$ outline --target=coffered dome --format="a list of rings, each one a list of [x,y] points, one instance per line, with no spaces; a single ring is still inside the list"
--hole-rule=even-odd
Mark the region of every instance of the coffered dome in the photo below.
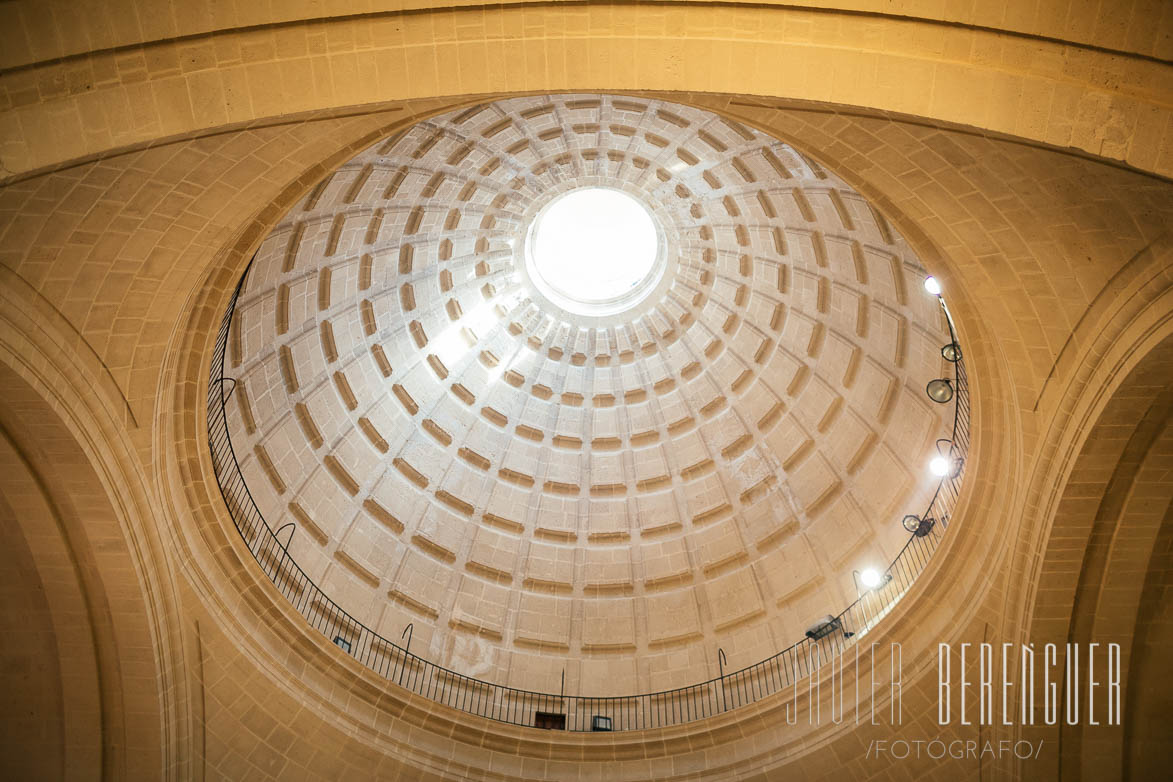
[[[945,373],[940,347],[951,340],[938,300],[923,290],[921,263],[876,210],[836,176],[776,139],[706,111],[667,102],[608,95],[556,95],[504,99],[433,117],[365,151],[313,188],[260,246],[237,305],[227,371],[238,380],[229,410],[229,430],[249,488],[272,528],[294,522],[290,553],[307,574],[351,614],[391,639],[413,623],[413,651],[462,673],[522,688],[556,690],[565,671],[567,692],[608,695],[685,685],[715,675],[718,646],[738,668],[795,642],[812,618],[839,610],[856,597],[852,569],[887,565],[908,537],[898,518],[922,510],[936,483],[925,467],[953,412],[926,399],[924,383]],[[592,192],[628,215],[591,205]]]

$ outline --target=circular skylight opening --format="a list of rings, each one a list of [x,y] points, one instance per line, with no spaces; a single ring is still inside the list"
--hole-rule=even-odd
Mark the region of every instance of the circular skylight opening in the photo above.
[[[602,187],[587,187],[571,191],[553,200],[538,214],[531,227],[527,241],[527,263],[533,280],[544,293],[562,307],[576,313],[594,315],[616,312],[631,306],[646,296],[654,286],[663,269],[660,235],[651,213],[634,197],[620,190]]]

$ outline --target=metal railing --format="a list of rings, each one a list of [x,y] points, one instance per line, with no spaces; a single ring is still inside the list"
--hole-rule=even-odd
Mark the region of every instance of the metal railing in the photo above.
[[[626,696],[600,697],[534,692],[495,684],[464,675],[425,660],[367,627],[327,596],[295,562],[261,514],[243,478],[228,431],[226,405],[236,381],[224,376],[224,361],[233,316],[247,270],[235,290],[221,324],[213,356],[207,401],[209,441],[217,482],[237,530],[266,576],[313,627],[365,666],[399,686],[443,704],[482,717],[518,725],[561,728],[575,731],[608,730],[621,731],[657,728],[699,720],[756,702],[797,683],[855,644],[899,600],[926,565],[947,529],[966,467],[970,413],[968,383],[963,360],[955,361],[954,395],[955,415],[948,456],[954,467],[941,481],[924,514],[915,518],[917,528],[885,572],[882,585],[864,592],[818,632],[758,663],[708,681],[676,689]],[[946,310],[952,345],[958,342]]]

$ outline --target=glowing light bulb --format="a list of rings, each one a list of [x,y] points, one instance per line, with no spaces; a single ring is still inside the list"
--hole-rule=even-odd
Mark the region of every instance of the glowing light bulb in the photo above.
[[[860,583],[868,589],[872,589],[880,585],[882,578],[881,572],[873,568],[864,569],[860,574]]]
[[[942,290],[942,289],[938,281],[932,276],[927,276],[924,281],[924,287],[931,295],[940,295]]]
[[[948,459],[941,456],[937,456],[932,459],[930,463],[930,470],[933,475],[941,477],[945,476],[949,471],[950,467],[950,463]]]

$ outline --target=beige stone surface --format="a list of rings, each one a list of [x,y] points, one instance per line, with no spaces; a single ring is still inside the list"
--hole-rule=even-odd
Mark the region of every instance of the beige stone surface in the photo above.
[[[370,148],[314,187],[259,245],[239,301],[230,363],[241,388],[229,410],[229,430],[248,483],[269,483],[257,507],[274,528],[300,520],[293,507],[305,508],[323,534],[296,547],[327,581],[342,569],[347,597],[333,596],[356,620],[375,626],[389,579],[412,548],[457,574],[459,590],[418,603],[416,620],[435,623],[433,661],[467,674],[440,652],[450,631],[490,637],[505,647],[496,657],[503,675],[517,646],[572,660],[599,646],[623,648],[646,665],[687,645],[713,668],[716,651],[740,625],[774,623],[794,642],[813,618],[794,615],[760,561],[779,545],[810,553],[794,565],[805,580],[823,582],[824,614],[849,604],[854,592],[837,589],[853,569],[887,566],[902,544],[897,518],[924,510],[935,484],[922,467],[952,424],[951,410],[925,401],[919,389],[948,370],[939,347],[950,340],[938,302],[919,285],[925,273],[910,248],[857,193],[783,143],[689,106],[613,96],[568,95],[497,101],[432,118]],[[527,263],[527,231],[536,211],[555,194],[599,184],[624,188],[650,204],[666,236],[667,269],[659,289],[635,308],[607,319],[569,312],[537,290]],[[617,590],[636,603],[635,639],[585,641],[579,626],[586,605]],[[641,523],[621,539],[591,535],[611,515],[598,497],[636,512]],[[655,618],[664,591],[672,591],[670,616],[694,600],[695,627]],[[502,587],[559,595],[558,601],[528,593],[506,605],[496,596]],[[395,530],[363,509],[373,500],[400,523]],[[780,508],[763,528],[751,531],[747,518]],[[590,694],[607,682],[601,678],[579,678],[578,691]],[[262,451],[274,469],[258,467]]]
[[[1173,161],[1164,69],[1170,52],[1170,13],[1140,0],[1102,3],[1094,12],[1066,1],[1022,8],[1016,3],[855,2],[771,5],[684,3],[647,14],[624,4],[469,6],[434,10],[421,3],[387,7],[312,9],[278,3],[243,12],[249,23],[236,25],[237,13],[201,5],[172,14],[144,0],[95,14],[93,44],[82,45],[92,25],[76,23],[59,4],[17,3],[6,5],[5,41],[11,67],[0,76],[0,148],[6,172],[22,173],[167,137],[183,137],[229,124],[271,124],[294,112],[348,114],[357,106],[443,95],[584,89],[702,91],[786,97],[905,112],[1088,151],[1169,175]],[[110,30],[103,22],[107,13],[134,21]]]
[[[436,11],[369,4],[143,3],[4,3],[0,9],[0,351],[4,617],[29,635],[3,634],[4,663],[37,665],[24,679],[6,667],[2,771],[36,778],[185,779],[1038,779],[1155,777],[1167,753],[1169,538],[1168,458],[1170,298],[1169,8],[1154,3],[836,3],[808,7],[530,4]],[[246,261],[298,202],[357,155],[422,119],[514,94],[585,90],[686,104],[777,137],[861,196],[841,203],[862,226],[870,202],[945,287],[973,376],[974,442],[964,495],[945,547],[874,637],[904,644],[904,736],[1046,740],[1038,761],[899,763],[864,757],[871,739],[893,737],[891,726],[787,726],[779,697],[678,728],[609,736],[564,734],[487,722],[409,694],[352,661],[293,613],[242,547],[211,476],[203,414],[212,336]],[[645,661],[632,652],[648,639],[719,632],[730,659],[755,659],[787,642],[791,628],[845,582],[783,577],[779,569],[840,552],[832,545],[802,547],[799,506],[756,508],[736,521],[742,550],[770,552],[742,567],[735,539],[720,537],[707,572],[684,530],[707,505],[592,495],[568,510],[564,495],[543,492],[533,523],[509,524],[532,500],[527,488],[499,480],[485,498],[486,529],[503,538],[534,537],[512,563],[465,513],[398,491],[399,470],[369,482],[357,466],[410,419],[397,396],[380,405],[359,394],[386,379],[358,363],[352,389],[372,428],[335,409],[338,385],[314,386],[283,370],[280,357],[257,371],[270,393],[248,399],[262,421],[286,406],[267,449],[276,476],[314,470],[303,513],[330,543],[296,535],[298,561],[341,598],[378,601],[377,629],[391,639],[414,620],[414,644],[477,674],[502,673],[507,683],[557,692],[565,658],[568,687],[605,680],[605,695],[698,681],[714,675],[701,646],[670,645]],[[932,672],[936,643],[990,639],[1121,639],[1129,672],[1127,729],[937,727]],[[890,367],[862,361],[831,438],[817,431],[828,406],[790,405],[769,448],[792,459],[808,437],[827,453],[803,459],[815,491],[857,443],[888,390]],[[801,310],[827,303],[820,366],[831,389],[851,364],[852,344],[890,352],[899,328],[883,315],[852,337],[860,290],[841,282],[821,293],[817,274],[791,280]],[[319,280],[288,278],[287,361],[330,379],[365,335],[361,312],[332,324],[337,360],[322,350],[322,332],[299,333],[318,313]],[[644,478],[713,460],[731,443],[697,424],[669,449],[663,432],[639,464],[599,460],[599,470]],[[903,456],[919,432],[914,419],[855,476],[859,492],[888,510],[917,472]],[[658,429],[619,394],[614,405],[547,417],[544,442],[595,427],[617,438]],[[529,439],[526,452],[478,414],[467,430],[524,472],[547,446]],[[278,331],[276,300],[241,319],[242,356],[259,356]],[[898,281],[882,254],[863,253],[874,295],[896,297]],[[605,383],[567,372],[583,399],[630,388],[621,362]],[[824,242],[827,275],[850,280],[856,258],[836,242]],[[536,601],[523,628],[536,642],[516,648],[511,623],[523,595]],[[757,380],[733,410],[760,421],[765,388]],[[784,338],[809,346],[818,318],[788,318]],[[652,388],[682,365],[665,353],[639,382]],[[330,301],[358,290],[358,276],[342,269],[328,283]],[[835,201],[812,192],[805,204],[819,222],[837,219]],[[478,467],[428,444],[409,458]],[[248,475],[266,503],[282,497],[263,468]],[[335,251],[347,254],[366,234],[344,221]],[[603,552],[631,551],[631,586]],[[308,249],[328,243],[334,223],[307,229]],[[694,402],[678,380],[665,418]],[[568,615],[578,654],[555,653]],[[353,505],[358,494],[394,512],[376,526],[369,506]],[[428,414],[456,429],[459,402]],[[483,577],[512,566],[520,588]],[[817,259],[816,245],[795,240],[793,258]],[[444,474],[416,494],[450,491]],[[390,540],[406,541],[400,561],[386,556]],[[806,220],[793,198],[778,213]],[[751,296],[745,307],[760,322],[763,304]],[[594,471],[584,439],[578,469]],[[535,365],[525,382],[550,385]],[[775,529],[798,530],[770,548]],[[584,568],[607,582],[587,589]]]

